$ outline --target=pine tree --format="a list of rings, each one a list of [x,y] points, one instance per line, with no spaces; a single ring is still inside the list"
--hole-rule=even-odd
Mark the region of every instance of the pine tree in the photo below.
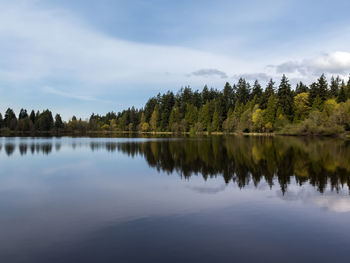
[[[197,121],[198,117],[198,112],[197,108],[193,105],[189,103],[187,103],[186,113],[185,115],[185,119],[188,129],[189,129],[193,127]]]
[[[271,97],[270,95],[269,101],[268,101],[266,110],[265,115],[265,122],[266,124],[270,123],[270,130],[272,130],[272,128],[275,122],[276,116],[277,104],[277,100],[273,94]]]
[[[318,94],[320,97],[323,103],[328,97],[328,84],[326,78],[324,74],[322,74],[320,78],[318,80]]]
[[[338,103],[345,102],[347,100],[346,87],[344,82],[343,81],[338,95],[337,100]]]
[[[62,120],[60,114],[56,114],[55,118],[55,122],[54,125],[56,129],[60,129],[64,128],[64,125]]]
[[[15,114],[13,110],[9,108],[8,108],[6,112],[5,113],[4,120],[5,126],[11,130],[15,130],[15,129],[17,125],[17,119]]]
[[[29,117],[33,124],[35,123],[35,114],[34,110],[32,110]]]
[[[249,83],[247,83],[245,79],[241,78],[240,78],[237,84],[237,93],[236,91],[237,100],[239,103],[243,103],[245,104],[249,101],[250,95],[250,87]]]
[[[332,98],[336,98],[338,96],[341,83],[339,76],[338,75],[335,79],[332,75],[331,79],[330,90],[330,95]]]
[[[52,128],[54,127],[54,122],[53,117],[51,111],[47,110],[46,110],[41,113],[36,121],[36,128],[41,131],[48,131]]]
[[[208,100],[207,102],[201,109],[199,113],[199,122],[202,124],[202,128],[203,126],[208,132],[211,128],[211,104]]]
[[[267,107],[268,101],[271,96],[275,94],[275,88],[274,86],[275,84],[271,78],[270,80],[266,87],[264,93],[263,91],[262,97],[260,101],[260,108],[262,109],[266,109]]]
[[[222,109],[221,109],[219,101],[216,101],[215,105],[215,109],[213,115],[212,127],[213,131],[220,131],[221,129],[223,120]]]
[[[229,110],[234,108],[235,98],[235,94],[234,90],[228,82],[227,81],[224,87],[223,94],[225,102],[225,108],[226,114]]]
[[[296,91],[295,89],[296,94],[304,93],[309,91],[308,87],[300,81],[297,85],[296,87]]]
[[[314,82],[310,85],[309,94],[309,106],[312,106],[314,101],[317,96],[318,96],[319,92],[318,84]]]
[[[278,107],[282,108],[283,114],[290,120],[294,119],[293,118],[293,96],[289,82],[289,81],[285,75],[283,75],[279,87],[277,95],[278,101]]]
[[[24,119],[28,117],[27,110],[26,110],[22,108],[20,111],[18,119],[20,119],[18,120]]]
[[[254,83],[252,92],[251,97],[251,99],[255,99],[254,98],[257,100],[256,103],[260,103],[258,102],[262,99],[261,98],[263,92],[260,84],[259,83],[257,79]]]

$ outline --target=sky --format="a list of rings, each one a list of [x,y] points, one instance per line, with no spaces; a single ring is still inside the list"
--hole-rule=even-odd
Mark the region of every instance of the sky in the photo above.
[[[233,84],[242,76],[252,83],[257,77],[263,85],[271,78],[278,82],[282,74],[286,74],[293,85],[301,80],[307,83],[314,81],[324,72],[328,78],[336,74],[347,80],[350,71],[350,1],[270,0],[202,1],[128,0],[0,0],[0,110],[3,114],[9,106],[18,113],[21,108],[40,110],[48,108],[54,113],[60,113],[66,121],[74,115],[87,119],[93,113],[104,114],[110,111],[120,111],[132,106],[142,107],[149,97],[171,90],[175,92],[185,86],[200,90],[206,85],[221,90],[226,82]]]

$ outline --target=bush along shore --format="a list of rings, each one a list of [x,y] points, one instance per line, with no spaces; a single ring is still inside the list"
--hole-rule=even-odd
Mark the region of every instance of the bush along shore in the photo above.
[[[222,90],[204,87],[202,91],[193,90],[189,87],[182,88],[176,93],[169,91],[149,99],[142,109],[132,107],[117,113],[111,111],[105,115],[92,114],[89,119],[83,120],[74,116],[68,121],[63,121],[59,113],[54,116],[50,110],[38,111],[21,109],[18,115],[9,107],[3,116],[0,112],[0,135],[4,136],[13,135],[31,136],[36,135],[97,135],[101,134],[110,135],[121,133],[170,134],[236,134],[269,135],[273,134],[288,135],[312,135],[349,137],[350,131],[350,79],[344,80],[338,77],[332,77],[328,83],[324,73],[314,82],[308,86],[301,82],[293,89],[287,77],[283,75],[278,85],[271,79],[263,90],[258,80],[251,84],[242,78],[232,85],[227,82]]]

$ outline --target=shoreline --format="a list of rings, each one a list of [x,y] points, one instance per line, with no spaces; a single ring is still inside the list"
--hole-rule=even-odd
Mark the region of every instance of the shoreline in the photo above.
[[[0,137],[97,137],[101,136],[116,137],[122,135],[161,136],[188,136],[192,137],[209,136],[238,136],[261,137],[274,137],[278,136],[283,137],[329,137],[345,139],[350,139],[350,133],[346,133],[330,135],[314,134],[296,134],[272,133],[252,133],[230,132],[203,132],[199,133],[183,132],[179,133],[173,132],[155,132],[125,131],[98,131],[76,132],[58,131],[38,132],[40,131],[32,132],[20,132],[8,131],[10,132],[0,133]]]

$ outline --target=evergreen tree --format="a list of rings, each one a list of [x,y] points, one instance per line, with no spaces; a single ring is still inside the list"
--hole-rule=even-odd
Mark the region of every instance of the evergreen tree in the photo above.
[[[185,120],[187,125],[187,129],[193,128],[196,122],[197,122],[198,116],[198,112],[197,108],[193,105],[189,103],[187,103],[186,113],[185,116]]]
[[[48,110],[44,110],[39,116],[36,122],[36,128],[40,131],[49,131],[53,128],[54,124],[53,116],[52,115],[51,111]],[[75,117],[74,115],[73,117]],[[76,118],[75,119],[76,121]]]
[[[271,96],[275,94],[275,88],[274,86],[275,84],[271,78],[270,80],[266,87],[264,93],[263,91],[262,97],[260,101],[260,108],[262,109],[266,109],[267,107],[268,101]]]
[[[337,99],[338,104],[339,103],[344,102],[347,100],[346,89],[345,83],[343,82],[340,89]]]
[[[227,81],[224,87],[223,94],[225,101],[225,111],[228,112],[229,110],[234,108],[235,98],[235,94],[234,90],[228,82]]]
[[[293,96],[289,82],[289,81],[285,75],[283,75],[279,87],[277,95],[278,101],[278,106],[282,111],[285,116],[290,120],[294,119],[293,118]]]
[[[319,93],[319,89],[318,84],[314,82],[310,85],[309,94],[309,106],[312,106],[315,99]]]
[[[320,97],[323,103],[328,97],[328,84],[326,78],[324,74],[322,74],[320,78],[318,80],[318,94]]]
[[[275,122],[277,106],[277,102],[278,102],[274,95],[271,95],[269,98],[267,106],[265,113],[265,125],[267,129],[267,130],[272,131]]]
[[[60,129],[64,128],[64,125],[60,115],[58,114],[56,114],[55,117],[55,121],[54,125],[56,129]]]
[[[212,100],[211,99],[211,98],[208,87],[209,86],[205,85],[202,91],[202,101],[203,105],[208,101]]]
[[[146,118],[146,122],[149,122],[150,120],[155,107],[158,103],[157,99],[154,97],[152,98],[150,98],[147,102],[144,109],[145,117]]]
[[[32,122],[34,125],[35,121],[35,113],[33,109],[30,114],[29,118]]]
[[[209,101],[207,101],[207,102],[201,109],[199,113],[199,122],[202,124],[202,128],[203,127],[209,131],[210,129],[211,131],[211,106]]]
[[[331,79],[330,90],[330,95],[332,98],[336,98],[338,96],[341,83],[341,81],[338,75],[335,79],[332,75]]]
[[[27,110],[26,110],[22,108],[20,111],[18,119],[20,120],[23,119],[28,118]]]
[[[3,118],[1,112],[0,115],[0,130],[3,126]]]
[[[250,96],[250,87],[249,83],[247,83],[245,79],[241,78],[240,78],[237,84],[237,91],[236,93],[237,101],[240,103],[246,104],[249,100]]]
[[[160,99],[159,111],[160,113],[160,128],[163,132],[164,131],[166,130],[169,123],[169,118],[171,111],[175,104],[175,97],[173,93],[169,91],[168,93],[162,95]],[[192,97],[192,92],[190,89],[186,88],[185,87],[184,93],[185,91],[184,95],[187,94],[188,94],[189,98],[187,99],[191,99]]]
[[[4,120],[5,126],[11,130],[15,130],[17,125],[17,119],[15,114],[13,110],[9,108],[8,108],[6,112],[5,113]]]
[[[222,112],[223,110],[220,104],[220,102],[218,99],[215,103],[215,105],[212,122],[212,130],[215,131],[220,131],[222,126],[222,123],[224,118]]]
[[[263,91],[260,84],[259,83],[257,79],[254,83],[251,96],[252,99],[257,98],[258,101],[255,102],[258,103],[261,98]]]
[[[212,130],[215,131],[219,131],[221,128],[221,124],[222,122],[221,117],[217,109],[215,109],[213,116],[212,126]]]
[[[309,91],[308,87],[302,82],[301,81],[297,84],[296,89],[296,91],[295,89],[296,94],[304,93]]]

